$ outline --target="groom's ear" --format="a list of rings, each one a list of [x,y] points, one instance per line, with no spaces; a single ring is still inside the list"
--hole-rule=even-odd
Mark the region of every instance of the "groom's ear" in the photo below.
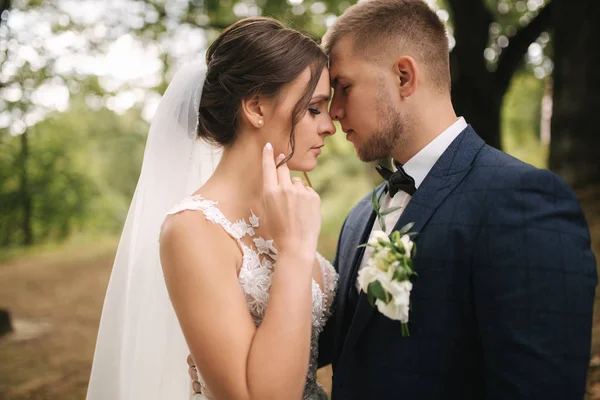
[[[242,113],[246,118],[250,125],[254,126],[255,128],[259,128],[263,126],[264,114],[263,106],[260,95],[255,95],[242,99],[241,104],[241,109]]]
[[[394,71],[397,76],[397,81],[401,97],[405,98],[411,96],[416,89],[418,71],[416,62],[411,56],[401,56],[396,61],[394,65]]]

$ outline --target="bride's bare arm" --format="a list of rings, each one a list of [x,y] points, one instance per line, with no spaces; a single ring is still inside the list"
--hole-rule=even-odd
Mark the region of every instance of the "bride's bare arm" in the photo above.
[[[236,274],[236,245],[227,235],[223,241],[224,233],[219,226],[209,226],[202,213],[186,212],[169,218],[161,238],[161,251],[163,268],[170,296],[192,355],[203,378],[217,400],[242,399],[292,399],[301,397],[303,390],[308,364],[311,328],[311,269],[305,265],[312,265],[314,258],[304,260],[301,255],[280,253],[274,274],[268,306],[260,328],[255,327]]]
[[[320,225],[320,217],[312,217],[313,213],[320,213],[315,194],[289,181],[289,170],[279,168],[279,179],[275,178],[276,188],[272,180],[266,182],[269,227],[278,245],[278,257],[264,319],[259,328],[255,327],[236,274],[236,251],[232,251],[231,241],[225,241],[219,227],[204,220],[202,213],[187,212],[170,217],[166,223],[161,238],[161,259],[170,296],[191,352],[199,370],[209,389],[217,400],[242,399],[298,399],[302,397],[309,361],[311,329],[311,276],[318,232],[314,225]],[[274,165],[267,165],[267,172],[275,174]]]

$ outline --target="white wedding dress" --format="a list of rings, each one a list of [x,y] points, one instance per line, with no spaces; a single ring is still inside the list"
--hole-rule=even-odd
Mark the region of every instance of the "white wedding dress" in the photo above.
[[[269,297],[269,291],[276,261],[277,253],[272,240],[265,240],[260,237],[255,237],[255,228],[259,228],[259,218],[251,211],[248,220],[229,221],[217,206],[217,202],[211,201],[197,195],[185,199],[171,210],[168,215],[190,210],[203,212],[207,220],[221,226],[238,244],[243,254],[243,260],[239,275],[239,283],[246,296],[248,308],[257,327],[261,324]],[[319,263],[322,275],[322,289],[313,278],[312,287],[312,330],[310,358],[304,393],[302,400],[326,400],[327,396],[316,380],[318,349],[318,338],[330,313],[337,286],[338,276],[332,265],[317,252],[316,256]],[[199,378],[203,393],[195,396],[193,400],[212,400],[211,394],[200,376]]]

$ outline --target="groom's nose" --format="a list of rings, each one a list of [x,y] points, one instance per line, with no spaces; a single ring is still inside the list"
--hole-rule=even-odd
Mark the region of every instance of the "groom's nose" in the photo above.
[[[329,112],[332,119],[338,121],[342,120],[345,116],[345,111],[341,99],[340,101],[340,96],[335,95],[335,93],[334,93]]]

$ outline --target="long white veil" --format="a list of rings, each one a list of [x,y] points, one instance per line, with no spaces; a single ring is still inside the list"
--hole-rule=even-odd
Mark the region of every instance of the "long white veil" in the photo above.
[[[196,138],[197,112],[206,71],[205,63],[193,63],[177,72],[160,102],[150,127],[140,176],[118,248],[104,303],[87,396],[87,400],[167,400],[189,399],[191,395],[191,383],[187,373],[186,358],[189,352],[167,292],[160,263],[158,242],[161,225],[166,213],[175,205],[203,184],[212,174],[220,158],[221,151]]]

